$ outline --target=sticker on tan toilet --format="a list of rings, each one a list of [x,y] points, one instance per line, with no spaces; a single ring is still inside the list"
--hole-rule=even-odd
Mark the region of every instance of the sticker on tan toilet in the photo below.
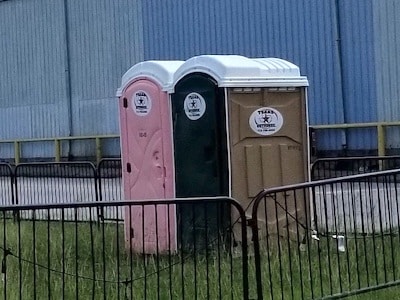
[[[264,107],[256,110],[252,113],[249,119],[249,124],[252,130],[256,133],[265,136],[272,135],[278,132],[281,128],[283,124],[283,117],[281,113],[277,110],[273,108],[268,107]]]

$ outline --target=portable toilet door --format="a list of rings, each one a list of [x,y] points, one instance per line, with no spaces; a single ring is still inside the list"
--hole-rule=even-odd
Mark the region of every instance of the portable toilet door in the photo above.
[[[167,93],[163,90],[169,82],[175,69],[179,66],[181,62],[148,61],[135,65],[124,75],[121,87],[118,91],[120,108],[121,145],[122,151],[124,199],[129,200],[138,200],[174,198],[173,163],[170,110]],[[133,205],[125,208],[125,236],[127,248],[134,252],[149,254],[176,251],[175,205],[154,205]]]
[[[223,90],[219,89],[214,80],[208,76],[198,73],[185,76],[175,87],[175,92],[172,96],[173,132],[175,159],[176,195],[179,198],[224,196],[228,196],[228,163],[227,156],[221,154],[227,152],[225,110],[225,104]]]
[[[259,64],[259,78],[255,76],[242,83],[236,82],[237,87],[228,88],[230,146],[232,162],[232,197],[239,199],[244,207],[251,207],[254,197],[263,189],[305,182],[309,181],[309,160],[308,125],[306,95],[307,78],[300,75],[299,68],[290,62],[276,58],[252,59],[252,62]],[[295,216],[301,224],[306,224],[306,212],[309,208],[306,197],[287,192],[284,196],[280,194],[270,201],[263,201],[258,208],[260,229],[266,230],[267,225],[269,234],[278,233],[296,237],[303,228],[299,228],[294,219],[288,216]]]
[[[198,73],[191,73],[178,81],[174,87],[175,92],[171,95],[173,128],[175,172],[175,186],[177,198],[229,196],[229,178],[227,150],[226,115],[225,99],[223,90],[218,87],[214,79],[206,74]],[[178,206],[177,213],[179,223],[178,230],[180,242],[184,248],[199,247],[205,247],[205,237],[208,237],[209,241],[213,239],[217,226],[224,222],[220,219],[227,213],[219,204],[195,207],[183,204]]]

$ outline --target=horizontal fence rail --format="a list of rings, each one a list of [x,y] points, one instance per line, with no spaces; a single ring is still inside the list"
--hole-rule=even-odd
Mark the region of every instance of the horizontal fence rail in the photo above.
[[[97,171],[98,185],[98,193],[99,201],[117,201],[123,199],[122,190],[122,168],[121,159],[102,159],[98,165]],[[109,208],[100,212],[100,216],[102,220],[122,220],[122,207],[119,207],[111,209]]]
[[[15,195],[13,187],[14,178],[13,175],[13,171],[12,167],[8,164],[4,163],[0,163],[0,194],[1,204],[4,205],[10,205],[15,204]]]
[[[309,130],[316,132],[323,130],[346,130],[366,128],[375,128],[377,133],[378,156],[386,156],[386,129],[390,127],[400,127],[400,121],[393,121],[391,122],[378,122],[356,123],[333,124],[317,125],[311,125]]]
[[[38,163],[20,164],[15,167],[15,183],[17,204],[25,205],[28,204],[44,204],[65,203],[96,202],[98,199],[96,184],[96,169],[92,163],[86,162],[84,163]],[[40,219],[59,219],[61,216],[54,214],[47,216],[47,210],[35,211],[36,215],[35,218]],[[63,217],[66,219],[74,220],[74,215],[72,210]],[[88,216],[79,215],[78,220],[85,220]],[[33,218],[33,215],[24,215],[23,218]]]
[[[318,159],[312,164],[311,171],[311,180],[319,180],[347,176],[351,175],[369,173],[379,171],[394,169],[400,168],[400,156],[365,156],[361,157],[347,157],[325,158]]]
[[[3,280],[0,290],[3,299],[259,299],[336,299],[393,286],[400,285],[400,255],[397,250],[400,246],[400,169],[390,170],[397,166],[397,157],[356,159],[343,160],[351,165],[344,177],[326,179],[261,191],[253,200],[246,218],[244,209],[234,200],[229,198],[181,199],[121,202],[122,194],[121,181],[122,171],[120,159],[104,159],[97,166],[91,163],[41,163],[16,165],[0,164],[0,250]],[[329,159],[314,163],[313,170],[333,170],[342,161]],[[323,178],[340,175],[336,171],[318,175]]]
[[[0,164],[0,205],[27,205],[65,203],[93,202],[106,201],[118,201],[123,199],[122,194],[121,178],[122,174],[120,159],[104,159],[99,162],[97,168],[92,162],[61,162],[39,163],[22,163],[14,167],[6,163]],[[113,208],[107,207],[107,210],[97,213],[96,217],[106,220],[123,220],[122,210],[118,211]],[[47,219],[46,211],[36,211],[35,219]],[[85,221],[89,219],[90,215],[78,214],[78,220]],[[64,216],[64,220],[74,220],[74,216],[71,211]],[[55,220],[61,217],[56,214],[52,214],[50,218]],[[19,215],[23,218],[31,218],[31,215]]]
[[[85,141],[87,144],[94,141],[95,145],[95,152],[96,162],[100,162],[103,157],[102,144],[104,140],[114,140],[120,138],[119,134],[110,134],[108,135],[79,136],[56,137],[52,138],[34,138],[26,139],[4,140],[0,140],[0,145],[5,144],[14,144],[14,163],[19,164],[23,158],[21,154],[23,153],[22,149],[25,144],[34,143],[45,143],[52,142],[54,149],[54,162],[60,162],[62,158],[63,149],[62,148],[63,143],[68,143],[80,141]]]
[[[82,203],[38,205],[0,206],[0,249],[3,253],[2,270],[3,279],[0,290],[3,299],[165,299],[248,299],[248,280],[247,243],[234,246],[230,231],[232,222],[223,211],[234,211],[242,225],[240,239],[246,241],[245,215],[243,210],[237,202],[228,198],[199,199]],[[126,222],[97,222],[96,212],[112,208],[123,208]],[[5,217],[16,212],[20,215],[29,215],[33,217],[28,220],[17,218],[11,220]],[[79,222],[79,214],[89,215],[89,219],[85,223]],[[47,219],[36,219],[36,214],[46,211]],[[179,210],[193,213],[189,216],[185,216],[184,221],[179,214]],[[61,216],[57,222],[50,220],[53,213]],[[73,222],[65,217],[72,212]],[[175,227],[176,230],[169,230],[165,226]],[[216,210],[222,213],[215,214]]]
[[[400,246],[400,216],[399,211],[400,169],[390,171],[384,171],[367,174],[350,176],[265,190],[255,200],[252,213],[255,269],[256,270],[258,299],[334,299],[394,285],[400,284],[400,255],[397,250]]]

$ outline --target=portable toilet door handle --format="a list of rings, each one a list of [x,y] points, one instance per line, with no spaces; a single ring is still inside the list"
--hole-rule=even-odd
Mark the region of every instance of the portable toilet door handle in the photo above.
[[[157,178],[164,178],[165,176],[165,168],[162,163],[162,158],[161,160],[160,152],[158,151],[154,151],[152,156],[154,167],[155,167],[157,171],[156,172]]]

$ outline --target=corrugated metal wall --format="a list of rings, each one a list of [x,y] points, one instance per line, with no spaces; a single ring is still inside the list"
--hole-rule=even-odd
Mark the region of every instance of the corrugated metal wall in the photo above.
[[[279,57],[294,62],[310,80],[309,107],[311,124],[324,124],[361,122],[381,120],[396,120],[400,110],[398,84],[400,77],[399,59],[399,40],[396,36],[400,23],[397,19],[400,4],[394,0],[248,0],[145,0],[89,0],[83,1],[61,0],[12,0],[0,3],[0,139],[117,133],[118,129],[116,99],[114,95],[123,73],[136,62],[147,59],[186,59],[197,54],[239,54],[251,57]],[[320,150],[339,150],[345,142],[352,149],[376,149],[376,133],[372,130],[332,131],[319,135],[318,144]],[[22,149],[27,156],[47,156],[53,153],[52,144],[44,146],[30,146]],[[74,143],[71,154],[79,156],[92,154],[94,144]],[[400,139],[398,131],[388,134],[391,146],[400,148]],[[118,154],[120,145],[116,142],[105,145],[108,154]],[[12,156],[11,145],[9,149],[1,146],[0,157]]]
[[[338,0],[338,12],[340,24],[340,29],[342,62],[344,109],[345,123],[373,122],[377,120],[375,74],[374,36],[373,27],[373,9],[372,0],[354,1]],[[347,131],[347,142],[348,148],[352,150],[361,149],[377,149],[376,129],[355,129]]]
[[[379,1],[374,1],[374,14],[375,48],[377,69],[376,74],[377,101],[378,121],[400,121],[400,27],[400,2],[396,0],[381,0]],[[388,148],[400,148],[400,130],[396,128],[392,128],[387,131]]]
[[[122,75],[129,67],[143,59],[141,17],[140,1],[120,0],[73,1],[69,0],[12,0],[0,3],[0,138],[5,139],[47,137],[119,133],[117,103],[115,93]],[[23,148],[23,156],[44,157],[53,155],[53,144],[43,145],[31,144]],[[95,143],[87,143],[75,142],[72,146],[70,154],[78,156],[93,155]],[[119,154],[119,142],[115,141],[104,146],[104,150],[114,155]],[[9,148],[1,146],[0,157],[13,157],[12,144]],[[69,146],[64,144],[64,150],[68,150]]]
[[[372,12],[370,0],[356,1],[316,0],[256,0],[248,1],[236,0],[224,1],[206,0],[202,1],[188,0],[184,1],[176,0],[162,1],[151,0],[143,2],[145,55],[145,59],[184,59],[194,55],[207,53],[226,54],[233,53],[253,57],[280,57],[291,61],[300,66],[302,74],[307,75],[311,86],[309,92],[310,124],[330,124],[334,123],[370,121],[376,119],[374,80],[374,66],[372,34]],[[325,132],[318,136],[319,149],[340,149],[346,141],[344,132]],[[374,133],[369,131],[366,135],[348,131],[347,145],[354,149],[376,147]],[[339,48],[338,38],[341,38],[342,49]],[[159,37],[163,37],[164,43],[159,43]]]
[[[68,0],[67,10],[68,14],[68,35],[70,60],[71,80],[72,114],[72,135],[85,135],[119,133],[117,104],[115,93],[120,83],[120,79],[128,68],[139,61],[143,60],[141,7],[139,1],[121,0],[74,1]],[[77,142],[73,145],[72,154],[77,155],[89,155],[94,153],[94,143]],[[119,142],[115,140],[112,144],[104,145],[105,154],[119,154]]]
[[[262,0],[244,1],[240,0],[220,1],[206,0],[202,1],[188,0],[184,1],[176,0],[161,1],[157,0],[147,0],[143,4],[145,59],[186,59],[192,56],[202,54],[239,54],[251,57],[278,57],[289,60],[300,66],[302,73],[308,76],[310,83],[311,112],[310,116],[312,124],[337,123],[343,122],[342,105],[337,99],[341,99],[341,84],[339,74],[336,41],[337,37],[336,27],[331,25],[335,17],[334,1],[328,0],[315,1],[305,0]]]
[[[0,133],[0,137],[4,139],[25,138],[68,135],[67,106],[65,79],[65,43],[63,33],[63,11],[62,0],[48,0],[20,1],[0,2]],[[45,147],[38,148],[36,144],[23,149],[31,155],[46,155],[50,149]],[[8,148],[3,146],[0,151],[0,157],[12,157],[12,145]]]

